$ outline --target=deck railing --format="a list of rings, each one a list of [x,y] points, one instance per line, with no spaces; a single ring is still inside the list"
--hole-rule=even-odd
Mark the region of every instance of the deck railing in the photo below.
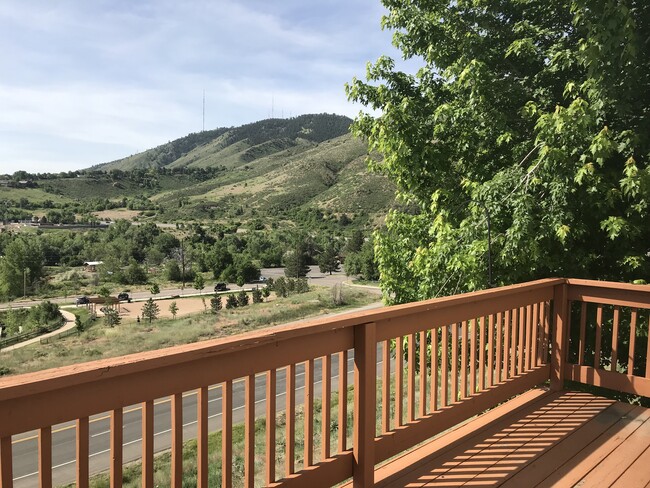
[[[319,320],[295,326],[269,329],[248,334],[0,379],[0,488],[13,487],[12,436],[37,430],[39,485],[52,486],[52,427],[63,422],[75,421],[77,487],[89,486],[90,416],[110,412],[110,486],[122,486],[123,421],[127,406],[140,405],[142,486],[153,487],[154,401],[170,397],[172,487],[181,486],[183,476],[183,395],[196,395],[197,486],[208,487],[208,432],[216,430],[209,418],[221,417],[221,485],[229,488],[240,474],[245,487],[261,483],[272,486],[333,486],[352,477],[354,486],[372,486],[375,465],[550,378],[552,388],[561,388],[564,378],[638,394],[650,393],[649,367],[638,350],[639,310],[650,307],[650,287],[559,279],[546,280]],[[243,381],[244,437],[243,470],[233,466],[233,432],[239,407],[234,404],[237,388]],[[614,339],[611,350],[603,346],[604,307],[613,306],[612,327],[615,339],[629,323],[631,345],[626,350]],[[586,346],[591,335],[586,312],[596,302],[595,349]],[[264,421],[264,450],[256,449],[256,425]],[[625,374],[601,368],[608,365],[628,365]],[[218,409],[210,416],[208,401],[217,403]],[[349,387],[355,392],[352,402],[347,402]],[[261,399],[256,396],[256,384],[264,392]],[[209,400],[209,393],[219,390],[220,396]],[[628,322],[621,319],[632,306]]]

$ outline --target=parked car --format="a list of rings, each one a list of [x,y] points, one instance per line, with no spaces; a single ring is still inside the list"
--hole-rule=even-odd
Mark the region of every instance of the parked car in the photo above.
[[[90,301],[88,297],[86,296],[82,296],[77,298],[76,303],[78,305],[84,305],[90,303]]]
[[[118,294],[117,297],[119,301],[126,301],[130,302],[131,300],[129,294],[125,292],[122,292]]]
[[[227,285],[227,283],[223,282],[217,282],[214,288],[215,293],[216,292],[222,291],[226,291],[228,290]]]

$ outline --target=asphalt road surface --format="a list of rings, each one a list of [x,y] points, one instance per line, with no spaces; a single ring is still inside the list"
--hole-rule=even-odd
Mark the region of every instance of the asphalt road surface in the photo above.
[[[350,280],[343,271],[335,272],[332,274],[321,273],[318,266],[312,265],[307,276],[310,285],[323,286],[330,286]],[[194,289],[189,282],[185,288],[177,288],[179,287],[161,289],[157,297],[165,297],[177,295],[182,296],[199,294],[199,290]],[[38,305],[44,300],[17,300],[12,302],[0,304],[0,310],[21,307],[29,307]],[[284,268],[263,268],[261,271],[261,276],[275,279],[284,275]],[[66,304],[75,303],[76,299],[79,295],[72,295],[67,297],[58,297],[48,298],[49,302],[60,304]],[[130,293],[132,299],[139,300],[145,300],[151,297],[156,297],[147,290]],[[212,294],[215,283],[209,282],[200,294]],[[227,285],[230,290],[240,290],[240,287],[235,284],[231,283]],[[262,283],[245,283],[244,288],[251,288]],[[115,294],[120,291],[116,289]]]
[[[52,442],[53,446],[53,481],[55,485],[75,482],[75,448],[76,430],[75,421],[53,426]],[[15,488],[38,487],[37,431],[13,436],[13,464],[14,484]],[[107,413],[93,416],[90,421],[90,470],[92,475],[109,469],[110,457],[110,417]],[[123,428],[123,454],[125,463],[141,459],[141,408],[139,404],[124,409]],[[171,442],[171,402],[169,398],[156,400],[154,410],[154,450],[157,452],[169,449]],[[193,391],[184,394],[183,405],[183,439],[188,440],[196,437],[197,394]],[[221,429],[221,389],[219,385],[210,387],[208,405],[209,431],[213,432]],[[244,379],[233,382],[233,425],[244,421],[244,396],[245,392]],[[265,413],[265,374],[259,374],[255,381],[256,415],[262,417]],[[285,402],[285,368],[277,370],[276,407],[278,412],[284,411]],[[302,404],[304,388],[304,363],[296,366],[296,405]],[[314,383],[315,397],[321,397],[321,363],[318,359],[315,363]],[[332,391],[336,391],[338,386],[338,358],[334,356],[332,362]],[[348,363],[348,384],[353,385],[353,359],[351,350]],[[380,370],[380,362],[378,362],[378,375]],[[379,350],[377,358],[382,358]]]

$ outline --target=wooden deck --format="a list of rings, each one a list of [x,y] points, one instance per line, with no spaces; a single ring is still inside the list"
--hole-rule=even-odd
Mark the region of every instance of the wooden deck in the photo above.
[[[556,392],[534,389],[393,461],[376,470],[376,486],[389,487],[420,487],[497,486],[520,487],[544,486],[623,487],[650,487],[650,409],[622,403],[588,394],[568,391]]]

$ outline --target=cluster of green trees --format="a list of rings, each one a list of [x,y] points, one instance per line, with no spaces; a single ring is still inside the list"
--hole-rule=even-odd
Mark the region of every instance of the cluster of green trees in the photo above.
[[[0,325],[3,325],[5,329],[4,336],[10,337],[22,333],[27,333],[44,327],[62,324],[63,317],[57,304],[52,303],[47,300],[38,305],[27,309],[13,309],[0,312]]]
[[[385,228],[375,234],[375,249],[385,297],[390,302],[405,302],[490,286],[552,276],[567,276],[629,281],[647,280],[650,275],[650,118],[647,113],[650,100],[650,3],[639,0],[527,0],[472,0],[428,2],[401,2],[382,0],[388,11],[381,24],[394,31],[393,44],[421,68],[413,74],[400,71],[386,55],[368,67],[366,81],[355,79],[346,87],[349,98],[373,111],[357,117],[352,131],[368,140],[371,155],[376,151],[382,158],[371,158],[370,167],[388,176],[396,183],[404,209],[390,211]],[[488,261],[493,265],[492,283],[488,283]]]

